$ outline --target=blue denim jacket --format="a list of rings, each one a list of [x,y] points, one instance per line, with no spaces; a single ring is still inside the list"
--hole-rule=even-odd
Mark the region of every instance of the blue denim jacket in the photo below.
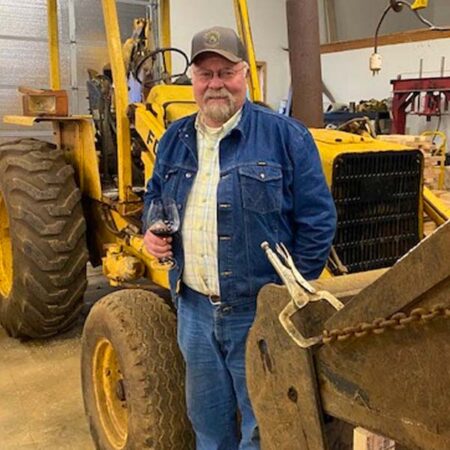
[[[323,174],[316,146],[308,130],[298,122],[246,101],[239,124],[220,143],[220,179],[217,192],[217,212],[219,279],[221,296],[224,300],[228,298],[255,297],[262,286],[270,282],[280,281],[260,246],[263,241],[268,241],[271,246],[278,242],[283,242],[291,253],[298,269],[309,280],[319,276],[326,262],[335,232],[336,216],[334,204]],[[190,116],[173,123],[165,133],[159,145],[154,172],[147,186],[144,209],[146,211],[151,200],[158,197],[171,197],[176,200],[182,221],[187,199],[198,169],[195,116]],[[173,253],[178,265],[169,274],[172,296],[176,295],[184,264],[182,236],[176,235],[173,242]]]

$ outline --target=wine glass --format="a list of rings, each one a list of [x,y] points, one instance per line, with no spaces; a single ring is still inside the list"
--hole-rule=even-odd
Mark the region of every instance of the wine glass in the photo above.
[[[159,237],[168,237],[173,235],[178,231],[180,224],[180,219],[176,202],[171,198],[159,198],[151,201],[150,205],[145,218],[145,225],[148,230]],[[175,260],[171,257],[164,257],[162,258],[158,258],[158,263],[168,269],[175,267]]]

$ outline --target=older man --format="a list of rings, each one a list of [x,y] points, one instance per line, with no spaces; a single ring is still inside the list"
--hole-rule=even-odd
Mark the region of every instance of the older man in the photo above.
[[[169,272],[171,291],[178,309],[178,335],[179,345],[186,362],[186,391],[188,414],[196,434],[198,450],[242,450],[259,449],[259,433],[248,396],[245,379],[245,344],[248,331],[254,319],[258,291],[264,284],[280,281],[260,248],[261,241],[283,242],[290,250],[300,271],[310,280],[319,276],[327,259],[335,229],[335,208],[324,179],[316,147],[308,131],[299,123],[246,100],[246,78],[248,67],[245,48],[233,30],[214,26],[195,35],[192,42],[192,82],[199,113],[176,122],[169,128],[160,142],[154,174],[149,182],[145,199],[146,209],[154,198],[174,198],[179,208],[182,220],[181,232],[173,238],[162,239],[147,231],[145,237],[146,248],[156,257],[173,256],[178,264]]]

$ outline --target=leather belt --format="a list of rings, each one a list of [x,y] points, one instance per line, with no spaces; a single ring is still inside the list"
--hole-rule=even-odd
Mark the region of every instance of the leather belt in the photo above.
[[[181,288],[181,295],[185,295],[188,297],[190,296],[207,300],[214,306],[219,306],[221,303],[221,299],[219,295],[207,295],[194,290],[187,286],[186,284],[182,283]]]

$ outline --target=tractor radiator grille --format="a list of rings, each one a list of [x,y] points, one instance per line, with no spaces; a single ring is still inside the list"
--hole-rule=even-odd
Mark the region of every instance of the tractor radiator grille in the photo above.
[[[332,189],[338,215],[338,225],[334,244],[337,254],[350,273],[392,266],[391,265],[399,258],[415,245],[420,240],[419,221],[419,208],[421,191],[422,155],[420,151],[394,151],[343,154],[334,159]]]

